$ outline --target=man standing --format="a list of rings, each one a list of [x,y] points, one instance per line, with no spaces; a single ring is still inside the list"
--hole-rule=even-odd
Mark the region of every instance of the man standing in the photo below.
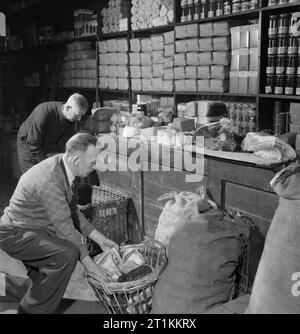
[[[73,186],[76,177],[86,177],[92,172],[96,164],[96,159],[99,152],[96,146],[97,140],[93,135],[80,133],[74,136],[67,142],[65,154],[59,154],[45,160],[31,168],[21,177],[8,206],[5,210],[0,222],[0,248],[14,258],[23,262],[28,271],[28,276],[32,279],[32,284],[21,301],[19,307],[19,313],[39,314],[48,313],[53,313],[60,303],[76,265],[79,259],[89,273],[99,279],[107,279],[106,274],[90,257],[84,243],[84,237],[88,237],[99,245],[103,251],[119,246],[99,232],[89,223],[78,209],[76,201],[76,190]]]
[[[88,110],[88,103],[84,96],[77,94],[71,95],[66,103],[58,102],[48,102],[38,105],[27,119],[21,126],[18,132],[17,142],[18,156],[19,163],[22,174],[35,165],[51,155],[64,152],[66,142],[75,134],[74,123],[76,121],[80,121]]]

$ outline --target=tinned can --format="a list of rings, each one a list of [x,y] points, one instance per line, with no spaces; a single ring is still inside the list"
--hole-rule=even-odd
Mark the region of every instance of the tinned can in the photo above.
[[[265,93],[268,94],[272,94],[274,91],[275,80],[275,76],[273,74],[271,75],[267,75],[265,89]]]
[[[273,37],[269,37],[268,48],[268,55],[276,55],[278,50],[278,40],[277,36],[271,36]]]
[[[288,48],[287,53],[290,55],[294,55],[298,53],[298,42],[296,37],[292,35],[289,35],[288,40]]]
[[[268,61],[266,69],[266,74],[275,74],[276,58],[277,57],[273,55],[269,55],[268,57]]]
[[[276,58],[276,66],[275,71],[276,75],[280,75],[285,73],[286,68],[287,64],[287,56],[285,55],[278,55]]]
[[[285,78],[285,91],[284,89],[285,95],[294,95],[295,89],[295,76],[293,75],[287,75]]]
[[[280,54],[287,54],[288,50],[288,40],[286,35],[278,35],[278,44],[277,53]]]
[[[288,75],[295,75],[297,70],[297,65],[298,59],[297,55],[289,55],[287,56],[286,73]]]
[[[268,35],[271,36],[276,36],[278,33],[278,16],[276,15],[271,15],[269,18],[269,22]]]
[[[284,91],[284,87],[285,77],[284,75],[276,75],[275,79],[274,90],[274,94],[281,95],[283,95]]]

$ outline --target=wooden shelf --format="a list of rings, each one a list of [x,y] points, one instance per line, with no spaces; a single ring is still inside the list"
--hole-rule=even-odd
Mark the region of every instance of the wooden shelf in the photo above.
[[[174,23],[170,23],[170,24],[162,26],[155,27],[143,29],[137,30],[132,30],[132,33],[137,36],[139,35],[148,34],[150,33],[151,34],[167,32],[173,29],[175,29],[174,28],[176,24]]]
[[[268,94],[260,94],[259,97],[262,98],[268,99],[281,100],[300,100],[300,96],[292,95],[284,95]]]
[[[297,7],[300,7],[300,2],[296,2],[298,3],[289,3],[281,5],[271,6],[269,6],[261,8],[261,11],[264,12],[272,13],[288,10],[290,13],[290,9],[297,9]]]
[[[132,93],[142,95],[174,95],[174,92],[170,92],[158,91],[132,91]]]
[[[120,32],[111,33],[103,34],[99,34],[99,40],[103,40],[117,38],[124,37],[128,37],[129,33],[129,31],[122,31]]]
[[[82,87],[57,87],[57,90],[65,90],[80,91],[85,91],[90,92],[94,91],[94,92],[96,91],[96,87],[92,88]]]
[[[103,92],[101,93],[106,93],[119,94],[128,95],[129,93],[128,89],[127,91],[119,90],[102,89],[99,89],[100,93]]]

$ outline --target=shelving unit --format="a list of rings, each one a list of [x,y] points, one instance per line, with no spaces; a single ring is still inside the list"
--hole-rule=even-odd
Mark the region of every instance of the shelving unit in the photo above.
[[[184,98],[192,97],[199,98],[206,97],[215,98],[221,98],[231,101],[244,101],[255,102],[257,107],[257,130],[261,130],[263,127],[260,120],[264,118],[264,125],[266,119],[265,115],[272,114],[265,108],[273,101],[281,100],[284,101],[296,101],[300,100],[299,96],[264,94],[265,71],[267,56],[268,24],[268,15],[294,12],[300,10],[300,0],[299,2],[273,6],[268,6],[267,0],[260,0],[258,9],[256,9],[215,17],[196,20],[183,23],[180,22],[180,0],[174,0],[174,22],[166,26],[162,26],[138,30],[131,30],[131,1],[127,0],[128,16],[128,30],[119,32],[104,34],[102,32],[102,20],[100,16],[101,9],[107,6],[107,0],[102,3],[98,1],[91,0],[89,1],[76,1],[76,8],[93,8],[98,14],[99,31],[98,36],[89,36],[84,38],[53,42],[47,44],[25,48],[21,50],[12,50],[0,54],[1,59],[9,57],[28,56],[32,53],[41,54],[45,54],[50,48],[57,47],[64,47],[68,44],[78,40],[91,40],[96,44],[100,41],[112,39],[125,38],[128,42],[128,52],[130,52],[130,39],[141,37],[145,37],[170,31],[174,31],[176,27],[189,24],[225,21],[236,22],[240,24],[244,21],[255,20],[259,23],[259,52],[258,71],[259,73],[257,94],[244,94],[201,92],[191,92],[133,91],[131,87],[130,72],[130,64],[128,65],[129,77],[128,84],[129,88],[128,91],[100,89],[99,84],[99,75],[97,75],[98,84],[94,89],[75,87],[58,87],[59,92],[65,91],[68,92],[73,90],[96,94],[96,102],[100,102],[107,97],[113,96],[128,99],[131,106],[136,100],[136,95],[140,94],[158,96],[173,96],[176,103]],[[57,21],[67,17],[63,26],[68,26],[70,30],[74,26],[72,21],[74,6],[72,0],[64,1],[64,4],[57,0],[53,0],[47,1],[47,7],[44,6],[44,0],[42,0],[28,8],[23,8],[15,12],[8,15],[8,24],[11,20],[14,22],[22,18],[26,15],[33,17],[33,12],[42,12],[46,9],[49,11],[44,14],[49,18],[54,18],[58,7],[60,10]],[[26,87],[27,90],[39,90],[39,87]],[[97,58],[98,56],[97,48],[96,46]]]

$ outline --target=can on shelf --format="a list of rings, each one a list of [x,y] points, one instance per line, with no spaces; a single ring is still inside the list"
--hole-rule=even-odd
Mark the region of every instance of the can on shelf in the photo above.
[[[277,53],[280,54],[287,54],[288,50],[288,39],[286,35],[278,35],[278,44]]]
[[[287,75],[285,78],[285,91],[284,89],[285,95],[294,95],[295,89],[295,78],[297,78],[293,75]]]
[[[274,91],[275,80],[275,76],[273,74],[271,75],[267,75],[266,79],[265,92],[267,94],[272,94]]]
[[[275,71],[276,75],[278,75],[285,74],[285,70],[287,65],[287,56],[285,55],[278,55],[276,58],[276,64]]]
[[[285,77],[284,75],[276,75],[275,77],[274,90],[274,94],[279,95],[283,95],[284,91],[284,87]]]
[[[278,33],[278,16],[274,15],[271,15],[269,18],[269,24],[268,35],[271,36],[276,36]]]
[[[285,35],[289,33],[290,21],[291,16],[288,14],[280,14],[278,20],[278,34],[281,35]]]
[[[288,38],[288,55],[296,55],[298,52],[298,41],[296,37],[292,35],[289,35]]]
[[[273,36],[269,38],[268,47],[268,55],[276,55],[278,50],[278,40],[277,36]]]

